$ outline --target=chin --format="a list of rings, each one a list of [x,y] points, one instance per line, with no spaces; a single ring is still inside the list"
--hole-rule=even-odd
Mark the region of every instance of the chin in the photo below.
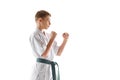
[[[47,30],[49,27],[46,27]]]

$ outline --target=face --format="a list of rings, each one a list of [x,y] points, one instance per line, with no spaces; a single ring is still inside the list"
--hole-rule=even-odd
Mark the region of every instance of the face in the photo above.
[[[47,16],[43,19],[41,19],[40,24],[40,26],[44,29],[48,29],[50,25],[50,16]]]

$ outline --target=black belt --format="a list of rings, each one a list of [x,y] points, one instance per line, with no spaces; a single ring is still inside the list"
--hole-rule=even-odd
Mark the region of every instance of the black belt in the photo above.
[[[51,67],[52,71],[52,74],[53,80],[60,80],[59,67],[57,63],[52,61],[40,58],[37,58],[37,62],[46,63],[46,64],[50,64],[52,68]],[[57,65],[58,69],[58,77],[56,77],[55,65]]]

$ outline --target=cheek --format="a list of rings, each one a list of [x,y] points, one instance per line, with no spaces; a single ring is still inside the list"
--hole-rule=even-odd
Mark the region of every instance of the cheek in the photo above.
[[[47,23],[43,22],[42,25],[45,26],[46,24]]]
[[[47,25],[50,25],[50,22],[47,22]]]

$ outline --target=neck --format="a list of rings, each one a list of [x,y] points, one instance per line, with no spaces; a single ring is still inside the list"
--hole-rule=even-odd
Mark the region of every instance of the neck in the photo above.
[[[42,30],[40,27],[36,27],[42,32],[45,36],[45,32],[43,28]]]
[[[40,26],[37,26],[37,28],[41,31],[44,29]]]

